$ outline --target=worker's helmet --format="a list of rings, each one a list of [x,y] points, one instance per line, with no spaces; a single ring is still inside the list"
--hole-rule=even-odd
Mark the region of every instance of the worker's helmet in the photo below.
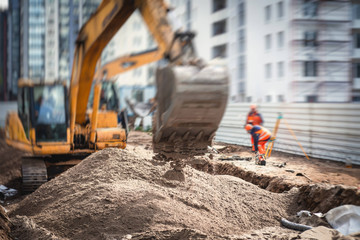
[[[248,124],[246,124],[245,127],[246,131],[248,131],[248,132],[252,130],[253,126],[254,125]]]
[[[250,109],[252,110],[256,110],[257,107],[256,104],[252,104],[251,106],[250,104]]]

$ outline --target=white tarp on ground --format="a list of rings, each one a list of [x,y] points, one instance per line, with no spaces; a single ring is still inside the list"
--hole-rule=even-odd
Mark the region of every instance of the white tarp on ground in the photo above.
[[[360,232],[360,206],[350,205],[343,205],[330,210],[326,214],[326,219],[331,226],[335,229],[342,233],[342,234],[347,235],[355,233]]]
[[[264,126],[271,131],[273,131],[279,113],[281,113],[308,155],[311,157],[347,162],[360,165],[360,104],[347,103],[310,103],[270,104],[260,104],[258,108],[263,117],[265,122]],[[233,103],[228,105],[226,111],[216,135],[215,141],[250,146],[250,138],[248,133],[243,129],[249,109],[250,103]],[[288,129],[284,120],[281,120],[277,137],[274,147],[275,150],[297,154],[304,155],[301,149]]]

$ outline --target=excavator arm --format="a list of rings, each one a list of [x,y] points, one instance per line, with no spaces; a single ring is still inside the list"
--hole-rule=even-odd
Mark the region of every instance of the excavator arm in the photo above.
[[[225,67],[221,64],[200,65],[195,57],[192,61],[183,55],[184,46],[193,36],[173,31],[167,17],[168,9],[163,0],[104,0],[97,10],[83,27],[80,32],[77,39],[70,86],[70,141],[73,141],[76,125],[87,125],[86,111],[89,95],[94,76],[97,61],[103,49],[115,34],[124,24],[131,14],[138,9],[157,44],[157,49],[139,54],[127,55],[114,62],[117,66],[101,70],[100,74],[106,73],[108,78],[119,73],[130,70],[145,64],[166,58],[169,64],[158,69],[156,74],[157,92],[156,98],[158,107],[154,124],[154,151],[166,155],[175,153],[180,154],[203,153],[211,143],[225,109],[228,93],[228,76]],[[94,79],[102,79],[99,75]],[[116,69],[112,73],[109,69]],[[90,138],[95,139],[95,135]],[[93,132],[94,126],[91,127]]]

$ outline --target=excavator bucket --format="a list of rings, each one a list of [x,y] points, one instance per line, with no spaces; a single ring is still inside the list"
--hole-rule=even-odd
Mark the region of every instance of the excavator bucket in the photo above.
[[[221,65],[211,65],[201,68],[197,66],[170,66],[170,65],[158,69],[156,74],[157,90],[157,110],[154,116],[153,133],[153,148],[155,153],[159,153],[169,157],[176,156],[187,156],[204,154],[207,150],[207,146],[211,146],[212,140],[219,125],[226,107],[228,96],[228,74],[226,68]]]

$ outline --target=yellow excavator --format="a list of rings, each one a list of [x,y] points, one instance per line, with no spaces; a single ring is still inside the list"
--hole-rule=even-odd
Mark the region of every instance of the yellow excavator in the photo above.
[[[95,74],[96,64],[103,49],[115,34],[125,23],[135,10],[139,11],[157,44],[157,48],[149,51],[127,55],[119,59],[116,67],[110,68],[118,74],[161,59],[167,62],[157,69],[156,77],[157,91],[156,97],[157,105],[153,129],[153,152],[165,155],[189,155],[205,153],[213,138],[223,115],[228,97],[228,75],[225,67],[220,64],[205,64],[196,57],[192,45],[193,33],[173,31],[167,17],[169,9],[162,0],[103,0],[96,11],[82,28],[77,37],[70,84],[68,90],[65,84],[57,82],[52,84],[36,83],[28,78],[19,80],[18,111],[7,114],[5,130],[7,144],[33,155],[22,160],[23,191],[32,191],[48,180],[47,167],[77,163],[77,155],[88,154],[108,147],[125,148],[127,139],[126,123],[118,110],[116,91],[110,84],[104,94],[103,74],[113,74],[110,69],[100,69],[99,76]],[[89,105],[89,95],[91,100]]]

